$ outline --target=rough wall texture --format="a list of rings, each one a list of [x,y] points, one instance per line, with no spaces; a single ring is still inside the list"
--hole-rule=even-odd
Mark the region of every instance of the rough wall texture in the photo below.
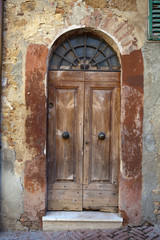
[[[143,154],[143,198],[142,207],[143,205],[142,212],[143,220],[150,222],[157,222],[157,224],[160,224],[160,163],[160,67],[159,63],[160,43],[146,43],[143,48],[144,66],[146,70],[144,73],[145,84],[144,85],[144,100],[145,104],[144,109],[144,132],[143,137],[144,141]]]
[[[42,188],[41,179],[45,180],[43,170],[40,174],[38,169],[33,166],[44,165],[46,145],[45,147],[44,137],[46,129],[41,128],[39,133],[37,129],[39,122],[45,123],[44,115],[45,111],[45,107],[41,101],[39,106],[34,106],[35,96],[36,101],[46,98],[46,84],[47,54],[55,40],[63,33],[70,30],[83,27],[87,27],[91,30],[101,30],[101,35],[112,44],[114,42],[113,46],[119,55],[123,56],[139,50],[143,48],[144,68],[144,88],[145,92],[144,105],[144,133],[143,172],[143,183],[142,220],[154,223],[160,223],[159,209],[160,205],[159,190],[160,181],[158,172],[160,158],[159,160],[160,145],[158,133],[160,132],[160,124],[159,120],[160,110],[160,104],[159,91],[160,87],[159,74],[158,56],[160,52],[159,44],[146,43],[145,41],[147,34],[147,0],[132,0],[128,1],[124,0],[101,0],[97,1],[83,0],[59,0],[55,1],[51,0],[5,0],[5,7],[4,32],[4,49],[3,68],[2,91],[2,201],[1,212],[3,228],[10,229],[38,228],[42,225],[40,219],[44,212],[45,203],[41,196],[45,196],[45,185]],[[33,197],[35,192],[39,192],[38,198]],[[30,95],[32,89],[36,94]],[[39,118],[36,118],[36,113],[40,114]],[[43,88],[39,95],[39,88]],[[30,209],[34,209],[36,213],[30,211]],[[32,68],[32,63],[37,66]],[[39,206],[36,205],[37,201],[39,201]],[[135,173],[137,173],[136,165],[135,167]],[[109,38],[105,37],[106,32]],[[29,102],[33,102],[33,107]],[[43,54],[43,60],[40,59]],[[40,73],[37,69],[41,69]],[[131,71],[136,71],[136,68]]]
[[[112,7],[113,9],[115,8],[121,11],[136,11],[137,9],[136,1],[134,0],[127,0],[129,1],[121,0],[114,0],[110,1],[102,0],[83,0],[86,4],[94,8],[98,8],[102,9],[106,7]]]
[[[121,59],[122,59],[122,69],[121,104],[121,135],[122,133],[121,142],[121,160],[119,188],[119,205],[125,224],[129,223],[134,224],[140,223],[141,219],[141,200],[142,180],[141,182],[142,170],[141,166],[142,164],[142,134],[143,128],[142,124],[143,120],[143,64],[141,51],[137,50],[128,55],[123,55]]]
[[[32,159],[28,159],[25,163],[24,174],[24,213],[21,218],[23,225],[32,228],[41,228],[41,221],[40,219],[45,212],[45,205],[46,183],[46,159],[45,155],[46,133],[46,108],[45,110],[46,103],[45,88],[45,84],[44,80],[46,71],[47,71],[46,62],[48,51],[47,46],[33,44],[28,47],[26,58],[26,70],[25,93],[25,97],[26,109],[28,113],[25,124],[25,129],[26,143],[27,149],[33,151]]]

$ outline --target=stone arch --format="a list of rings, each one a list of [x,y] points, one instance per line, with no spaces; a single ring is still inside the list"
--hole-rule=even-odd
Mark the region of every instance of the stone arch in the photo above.
[[[138,224],[141,220],[141,202],[142,180],[142,172],[141,168],[142,162],[142,138],[143,116],[143,59],[141,50],[137,50],[132,33],[129,35],[131,39],[128,43],[123,45],[123,34],[119,37],[115,38],[118,31],[123,32],[122,29],[127,27],[126,23],[119,24],[114,31],[112,39],[110,32],[107,36],[107,30],[112,23],[112,19],[108,20],[106,18],[106,25],[101,19],[99,25],[105,24],[101,31],[96,29],[95,31],[104,36],[112,42],[115,49],[120,57],[122,69],[121,80],[121,137],[120,135],[121,143],[120,171],[119,184],[119,210],[124,220],[124,224]],[[26,119],[26,140],[27,148],[34,152],[33,157],[25,163],[24,182],[24,211],[29,219],[39,227],[41,227],[42,217],[45,213],[46,205],[46,155],[45,151],[46,141],[46,128],[47,124],[46,117],[46,91],[44,81],[47,71],[47,66],[46,62],[49,62],[49,57],[52,51],[53,41],[48,54],[48,48],[44,45],[33,44],[29,45],[26,57],[26,84],[25,88],[26,106],[30,111]],[[88,29],[92,32],[94,23],[92,23]],[[79,27],[69,27],[69,30],[77,29]],[[84,23],[88,19],[84,19],[83,25],[88,26]],[[58,38],[61,34],[58,34],[54,41]]]
[[[95,59],[96,56],[81,56],[79,60],[77,56],[75,56],[76,52],[75,53],[76,50],[84,47],[75,45],[76,48],[73,51],[73,47],[71,42],[69,41],[74,41],[74,43],[77,36],[82,45],[82,43],[87,44],[86,48],[88,48],[88,51],[93,50],[93,54],[95,53],[95,49],[99,57],[102,56],[106,57],[106,61],[103,61],[103,66],[107,63],[108,59],[112,60],[112,65],[114,61],[114,64],[113,69],[109,62],[110,68],[108,65],[108,69],[103,68],[103,69],[99,68],[99,71],[120,71],[121,66],[120,65],[120,54],[117,46],[111,38],[104,34],[98,31],[93,31],[92,29],[84,28],[80,28],[82,29],[78,29],[67,32],[61,35],[54,43],[51,49],[49,61],[50,62],[49,67],[48,65],[49,70],[54,70],[58,70],[62,69],[62,66],[53,66],[57,58],[59,58],[59,60],[62,64],[62,60],[61,52],[63,52],[62,54],[65,54],[66,60],[63,61],[67,61],[67,56],[70,57],[74,63],[77,63],[77,61],[83,60],[82,58]],[[77,69],[78,65],[70,66],[73,63],[70,61],[67,63],[69,64],[68,69]],[[90,64],[91,69],[89,70],[97,70],[93,66],[93,60]],[[59,53],[55,53],[58,48]],[[71,55],[72,53],[73,57],[72,59],[70,55],[70,53]],[[66,69],[67,71],[67,67],[63,69],[65,70]],[[94,60],[95,64],[97,60]],[[65,47],[64,49],[64,45],[65,43]],[[108,52],[105,51],[108,50]],[[82,54],[84,54],[83,51]]]

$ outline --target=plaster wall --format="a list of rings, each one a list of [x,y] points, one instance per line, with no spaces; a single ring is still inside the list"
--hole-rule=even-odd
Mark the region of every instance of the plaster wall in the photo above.
[[[160,47],[159,43],[150,43],[146,41],[147,37],[147,18],[148,12],[147,0],[128,1],[124,0],[105,0],[93,1],[88,0],[84,1],[80,0],[59,0],[55,1],[51,0],[5,0],[3,69],[2,87],[2,179],[1,220],[3,228],[8,229],[37,229],[41,226],[34,219],[35,214],[38,219],[43,213],[45,206],[44,198],[40,199],[45,193],[45,186],[42,190],[36,180],[40,178],[40,171],[38,167],[34,168],[34,163],[39,162],[39,166],[42,166],[46,157],[46,143],[42,140],[46,133],[46,129],[42,126],[36,125],[35,116],[31,113],[35,112],[35,115],[40,112],[44,113],[43,99],[47,97],[46,89],[47,69],[47,57],[53,43],[60,35],[67,31],[78,28],[85,27],[95,30],[101,30],[101,34],[107,33],[110,39],[119,55],[128,55],[135,51],[142,50],[144,61],[144,135],[143,167],[142,170],[143,174],[142,215],[142,222],[147,221],[153,223],[160,223],[159,211],[160,203],[159,191],[160,179],[158,174],[160,145],[158,134],[160,126],[159,118],[160,112],[160,100],[159,96],[160,82],[160,74],[158,62],[158,56],[160,52]],[[26,212],[30,211],[29,206],[25,201],[26,197],[32,199],[32,208],[29,219]],[[34,98],[40,94],[39,108],[34,108]],[[25,171],[33,173],[26,180],[25,176]],[[43,113],[37,121],[45,121]],[[34,135],[30,126],[34,126]],[[34,192],[39,192],[38,199]],[[28,70],[29,75],[26,75],[26,67]],[[38,92],[42,87],[44,92]],[[36,57],[36,51],[40,54]],[[33,66],[34,61],[38,64]],[[34,77],[30,80],[30,75]],[[42,176],[46,173],[42,171]],[[41,83],[38,79],[42,79]]]
[[[144,87],[144,130],[143,137],[144,141],[143,145],[143,164],[142,168],[143,176],[143,183],[142,206],[142,211],[143,221],[160,224],[160,171],[160,127],[160,64],[159,66],[160,43],[146,42],[143,47],[144,69],[144,80],[145,78]]]

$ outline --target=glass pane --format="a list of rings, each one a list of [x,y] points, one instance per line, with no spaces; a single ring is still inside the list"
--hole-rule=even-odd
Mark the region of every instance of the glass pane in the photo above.
[[[50,62],[50,64],[49,68],[52,69],[52,68],[55,69],[57,68],[58,64],[61,60],[62,59],[58,56],[54,54]]]
[[[56,50],[55,53],[60,54],[58,55],[64,56],[66,52],[66,50],[63,46],[59,46]]]
[[[112,67],[115,67],[120,68],[120,64],[117,56],[113,56],[115,57],[110,58],[110,63]]]
[[[65,56],[65,58],[69,60],[69,61],[73,63],[75,59],[75,57],[72,51],[69,51]]]
[[[77,36],[71,39],[70,38],[70,42],[73,47],[76,46],[80,45],[84,45],[84,36],[80,35],[81,36]]]
[[[75,51],[78,58],[81,57],[85,56],[84,55],[84,47],[79,47],[75,48]]]
[[[70,63],[64,60],[62,60],[61,67],[62,68],[67,66],[68,67],[72,66],[71,65]]]
[[[99,51],[96,55],[96,57],[94,58],[96,61],[97,62],[104,60],[105,60],[105,56],[100,52]]]
[[[94,46],[94,47],[98,47],[100,42],[100,40],[98,39],[94,39],[96,38],[90,37],[88,35],[87,40],[87,45]]]
[[[86,53],[86,57],[91,58],[93,57],[96,51],[94,48],[88,47],[87,46]]]

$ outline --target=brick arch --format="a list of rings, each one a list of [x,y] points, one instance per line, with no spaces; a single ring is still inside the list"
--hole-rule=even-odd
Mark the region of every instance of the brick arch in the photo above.
[[[116,43],[121,54],[128,54],[133,51],[138,49],[138,41],[135,35],[134,26],[133,26],[126,21],[122,19],[118,20],[117,16],[112,13],[109,9],[105,9],[105,13],[96,9],[94,9],[92,13],[88,12],[88,15],[84,17],[81,18],[84,18],[80,20],[79,25],[75,26],[70,25],[70,22],[74,21],[74,14],[73,16],[71,15],[69,19],[67,19],[65,28],[61,30],[61,34],[62,33],[67,31],[67,28],[69,32],[71,29],[80,28],[88,28],[93,30],[91,31],[96,31],[96,30],[113,39],[114,43]]]
[[[124,220],[124,224],[138,224],[141,220],[141,202],[142,180],[142,138],[143,116],[143,59],[141,50],[136,50],[136,46],[132,35],[132,44],[128,43],[123,49],[122,44],[122,40],[116,45],[119,47],[122,70],[121,83],[121,153],[119,181],[119,210]],[[47,71],[47,64],[49,57],[48,49],[45,45],[31,44],[28,48],[26,58],[26,74],[25,93],[26,107],[29,111],[26,120],[26,148],[28,152],[32,152],[32,155],[25,164],[24,175],[24,213],[20,220],[25,227],[25,223],[24,219],[27,219],[31,226],[42,227],[42,217],[45,213],[46,209],[46,156],[45,150],[46,144],[46,132],[47,124],[46,101],[47,97],[46,95],[45,78]],[[126,28],[126,24],[119,24],[114,33],[112,40],[114,41],[116,35],[121,29]],[[100,34],[107,34],[106,30],[109,26],[111,19],[100,32]],[[52,53],[51,46],[49,52]],[[110,39],[112,35],[109,33]]]

